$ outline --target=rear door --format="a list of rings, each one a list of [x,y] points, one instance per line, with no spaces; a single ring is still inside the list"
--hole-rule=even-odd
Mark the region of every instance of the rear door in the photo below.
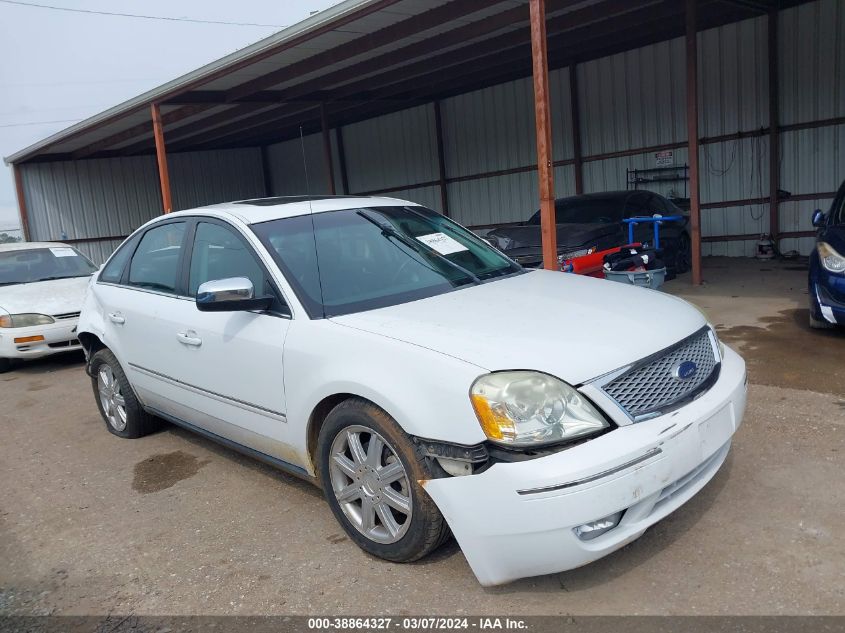
[[[103,271],[98,282],[97,295],[102,306],[105,343],[114,351],[134,389],[144,405],[164,414],[177,415],[181,412],[181,389],[168,378],[172,372],[170,361],[177,346],[172,333],[177,326],[173,319],[178,307],[187,301],[180,284],[182,260],[189,223],[186,219],[175,219],[158,223],[147,229],[138,239],[126,263],[112,270],[112,261]],[[124,258],[122,249],[113,259]]]

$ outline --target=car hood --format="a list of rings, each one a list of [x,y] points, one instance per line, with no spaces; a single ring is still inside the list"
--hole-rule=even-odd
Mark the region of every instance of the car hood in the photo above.
[[[4,311],[10,314],[29,313],[35,313],[53,315],[80,312],[90,276],[79,277],[5,286],[0,286],[0,311]]]
[[[609,281],[550,271],[538,270],[433,297],[390,307],[332,318],[333,322],[437,351],[476,365],[486,370],[527,369],[546,372],[573,384],[579,384],[645,357],[671,345],[700,329],[707,322],[699,311],[682,300],[663,293]]]
[[[589,223],[583,224],[567,223],[557,225],[557,239],[558,249],[588,245],[602,237],[620,233],[620,226],[616,224],[607,224]],[[536,225],[522,225],[514,226],[500,227],[487,232],[486,237],[495,237],[499,248],[506,252],[516,249],[535,248],[542,248],[541,227]]]

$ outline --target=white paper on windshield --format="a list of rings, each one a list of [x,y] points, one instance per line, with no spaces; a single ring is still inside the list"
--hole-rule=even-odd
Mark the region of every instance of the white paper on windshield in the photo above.
[[[453,238],[441,232],[440,232],[415,237],[416,239],[430,247],[442,255],[446,255],[469,250],[469,249]]]
[[[67,247],[50,247],[49,251],[50,250],[55,257],[74,257],[78,254],[71,248]]]

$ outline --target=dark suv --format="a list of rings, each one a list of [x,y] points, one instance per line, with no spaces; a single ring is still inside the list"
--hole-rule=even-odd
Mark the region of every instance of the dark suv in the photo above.
[[[814,328],[829,328],[839,325],[845,325],[845,182],[843,182],[828,213],[816,209],[812,219],[813,225],[818,228],[816,247],[810,255],[809,276],[809,325]]]
[[[691,261],[687,214],[666,198],[653,192],[641,190],[635,191],[629,190],[597,193],[560,198],[555,201],[558,255],[560,261],[587,254],[590,249],[600,251],[626,244],[628,240],[628,230],[622,219],[657,214],[665,216],[684,216],[684,221],[663,224],[659,232],[664,261],[670,276],[687,272]],[[527,221],[520,224],[495,227],[483,235],[487,240],[524,267],[542,267],[542,247],[540,214],[538,210]],[[634,241],[649,243],[653,241],[653,227],[649,223],[635,226]]]

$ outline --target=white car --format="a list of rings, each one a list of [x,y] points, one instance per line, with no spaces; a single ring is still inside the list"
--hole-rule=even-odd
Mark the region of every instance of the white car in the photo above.
[[[0,372],[8,370],[14,359],[32,359],[54,354],[82,349],[76,335],[77,322],[90,277],[96,270],[96,266],[82,254],[67,244],[52,242],[47,243],[26,242],[0,245]]]
[[[578,567],[618,549],[688,500],[711,479],[724,461],[746,405],[746,378],[744,360],[720,343],[701,312],[678,298],[617,283],[542,270],[527,271],[451,220],[416,204],[388,198],[307,197],[252,200],[173,213],[145,224],[120,247],[92,281],[78,326],[98,407],[110,432],[131,439],[152,431],[161,417],[320,484],[335,516],[354,542],[376,556],[399,562],[422,558],[453,533],[479,581],[486,585]]]

